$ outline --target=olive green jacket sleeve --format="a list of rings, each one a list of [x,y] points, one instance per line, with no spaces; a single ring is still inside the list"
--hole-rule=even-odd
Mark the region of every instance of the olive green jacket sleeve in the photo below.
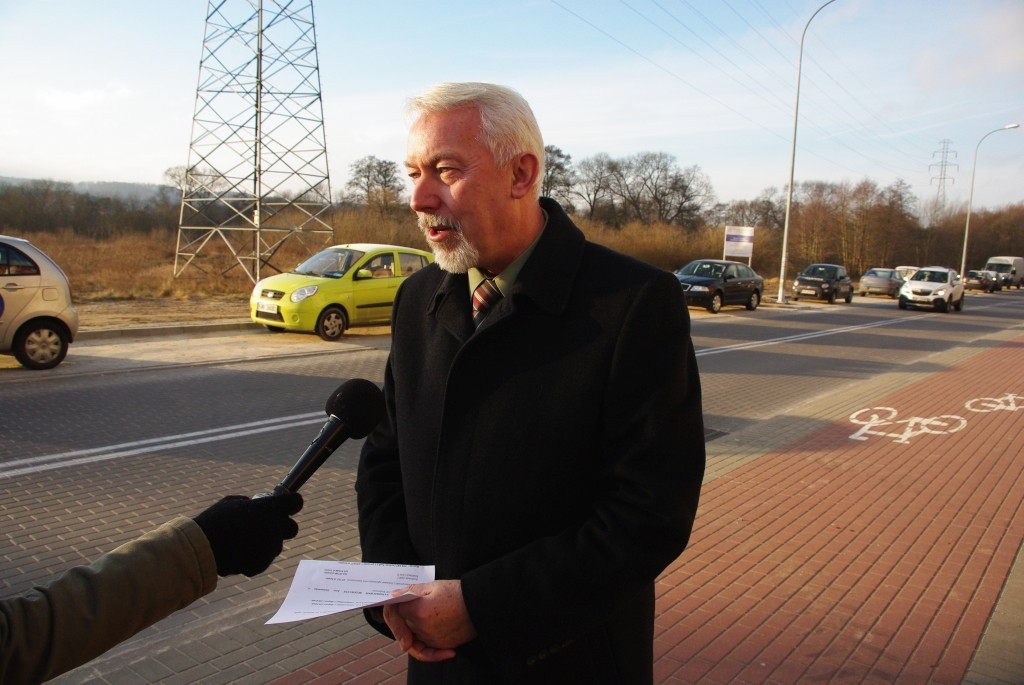
[[[90,565],[73,568],[46,587],[37,587],[25,594],[0,601],[0,681],[6,685],[44,682],[89,661],[131,636],[215,589],[217,581],[216,563],[208,541],[197,524],[190,518],[180,517],[104,555]]]

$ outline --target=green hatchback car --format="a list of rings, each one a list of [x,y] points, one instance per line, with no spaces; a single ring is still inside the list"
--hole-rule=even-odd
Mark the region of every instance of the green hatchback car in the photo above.
[[[393,302],[399,286],[408,276],[433,262],[433,255],[427,251],[391,245],[361,243],[332,246],[316,254],[291,271],[264,278],[256,284],[250,298],[250,319],[272,331],[314,332],[326,341],[338,341],[347,329],[354,326],[390,323]]]

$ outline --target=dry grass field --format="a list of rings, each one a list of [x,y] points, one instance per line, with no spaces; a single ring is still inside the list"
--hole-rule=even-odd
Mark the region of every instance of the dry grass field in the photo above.
[[[177,231],[155,230],[148,233],[129,233],[106,239],[89,238],[68,231],[56,233],[34,232],[23,235],[51,256],[68,273],[83,329],[154,323],[248,319],[248,298],[254,284],[245,271],[236,265],[226,250],[205,248],[211,253],[201,268],[187,267],[175,278]],[[613,230],[579,221],[590,239],[667,269],[674,269],[693,258],[715,256],[721,252],[721,228],[687,233],[673,227],[631,226]],[[369,222],[364,214],[354,214],[335,221],[333,245],[350,242],[382,242],[420,247],[424,244],[412,219]],[[309,253],[298,243],[287,243],[273,258],[276,269],[287,270],[305,259]],[[774,292],[766,288],[766,297]],[[263,273],[275,273],[275,268]]]
[[[197,270],[184,272],[180,278],[174,278],[174,261],[176,249],[176,233],[156,231],[148,234],[128,234],[111,239],[97,240],[68,233],[33,233],[25,236],[54,259],[69,276],[82,330],[157,323],[244,319],[248,317],[247,305],[252,282],[241,270],[225,275],[207,275]]]

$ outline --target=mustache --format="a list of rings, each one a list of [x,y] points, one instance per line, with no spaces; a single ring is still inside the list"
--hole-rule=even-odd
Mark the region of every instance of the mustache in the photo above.
[[[426,231],[430,229],[443,229],[450,230],[461,233],[462,229],[461,223],[453,219],[436,215],[424,214],[418,215],[418,225],[421,230]]]

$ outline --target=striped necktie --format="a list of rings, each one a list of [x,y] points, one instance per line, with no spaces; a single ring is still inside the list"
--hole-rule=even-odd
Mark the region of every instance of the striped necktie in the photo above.
[[[491,279],[484,279],[476,288],[472,297],[473,321],[475,326],[479,327],[491,305],[500,299],[502,295],[500,291]]]

